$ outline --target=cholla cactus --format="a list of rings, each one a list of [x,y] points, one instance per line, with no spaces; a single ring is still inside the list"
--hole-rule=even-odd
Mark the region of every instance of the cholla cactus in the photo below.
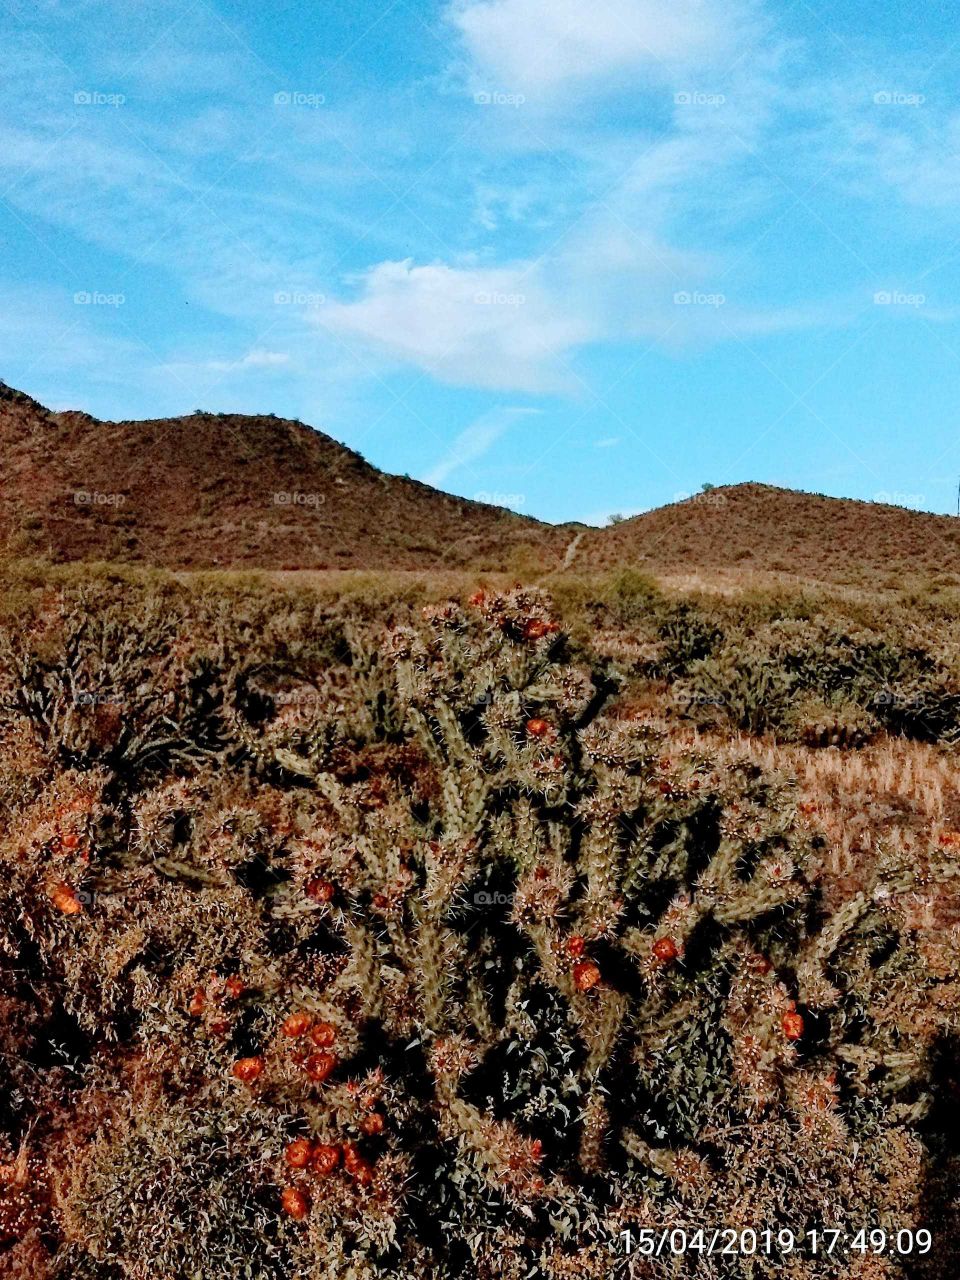
[[[297,768],[272,773],[270,728],[249,722],[215,768],[168,776],[134,793],[92,771],[57,783],[77,799],[54,835],[43,802],[32,796],[4,847],[3,945],[10,960],[6,997],[19,1062],[60,1018],[74,1076],[37,1087],[16,1067],[20,1128],[27,1131],[56,1085],[63,1113],[84,1118],[46,1133],[57,1178],[46,1229],[79,1275],[92,1257],[110,1276],[250,1275],[328,1277],[643,1275],[784,1275],[780,1257],[625,1259],[620,1233],[652,1226],[785,1228],[923,1225],[918,1197],[928,1159],[917,1128],[932,1103],[931,1056],[956,1019],[957,954],[949,940],[932,950],[916,928],[917,912],[939,910],[938,888],[957,873],[949,847],[932,847],[919,875],[889,850],[858,897],[829,910],[818,889],[813,832],[795,822],[790,788],[742,764],[723,765],[612,714],[613,684],[601,669],[576,660],[546,598],[520,589],[429,608],[418,623],[401,622],[351,658],[361,672],[340,740],[324,729],[297,738]],[[791,1261],[795,1276],[846,1275],[841,1258]],[[65,850],[65,820],[78,841]]]

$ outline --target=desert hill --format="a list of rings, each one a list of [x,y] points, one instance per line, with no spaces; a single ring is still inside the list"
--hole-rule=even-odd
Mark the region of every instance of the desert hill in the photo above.
[[[341,444],[302,423],[266,416],[196,414],[172,419],[108,422],[77,412],[52,413],[26,395],[0,384],[0,452],[4,479],[0,495],[0,548],[9,554],[66,560],[97,559],[188,568],[215,567],[406,569],[471,566],[512,571],[533,555],[531,566],[551,568],[573,535],[496,507],[457,498],[410,479],[387,475]]]
[[[602,570],[626,564],[658,574],[719,573],[745,575],[777,573],[817,581],[869,582],[872,586],[900,586],[906,578],[949,576],[960,582],[960,519],[887,505],[828,497],[753,483],[717,488],[679,503],[658,508],[603,530],[588,530],[577,545],[576,568]]]
[[[586,574],[630,565],[655,575],[724,575],[739,580],[769,573],[817,581],[899,586],[906,578],[960,577],[960,520],[886,505],[820,496],[751,483],[719,488],[602,529],[550,525],[498,508],[449,495],[409,478],[386,475],[334,439],[301,423],[269,416],[195,414],[178,418],[119,422],[101,421],[79,411],[51,412],[30,397],[0,383],[0,554],[68,561],[97,559],[181,568],[212,568],[424,570],[465,568],[523,574],[569,569]]]

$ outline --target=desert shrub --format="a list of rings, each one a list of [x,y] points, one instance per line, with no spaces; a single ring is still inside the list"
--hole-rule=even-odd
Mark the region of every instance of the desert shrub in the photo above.
[[[673,678],[686,674],[693,664],[705,660],[723,638],[722,633],[695,605],[687,601],[681,601],[670,608],[660,623],[658,630],[661,652],[658,667],[661,672]]]
[[[812,748],[835,747],[849,749],[860,748],[873,740],[880,728],[878,720],[858,704],[842,697],[823,698],[809,695],[793,705],[787,713],[786,720],[797,740]]]
[[[758,733],[785,722],[795,694],[797,678],[770,660],[770,655],[759,643],[745,641],[740,647],[725,647],[718,655],[692,663],[687,678],[681,685],[688,708],[701,718],[726,720],[741,730]]]
[[[519,590],[426,607],[423,617],[361,626],[304,608],[289,616],[202,623],[180,671],[208,670],[219,696],[201,716],[217,726],[180,734],[203,751],[169,751],[152,770],[130,770],[129,755],[58,749],[66,720],[37,718],[36,699],[13,696],[0,762],[8,804],[0,846],[0,932],[7,1142],[44,1166],[0,1247],[22,1249],[39,1219],[50,1273],[161,1280],[185,1277],[487,1277],[784,1275],[782,1258],[625,1258],[622,1231],[744,1223],[767,1228],[936,1226],[924,1218],[937,1053],[957,1029],[955,940],[920,929],[957,873],[948,839],[908,858],[883,848],[867,881],[837,908],[820,895],[817,833],[797,821],[790,785],[743,762],[723,763],[607,713],[617,689],[606,667],[574,652],[544,596]],[[99,635],[99,671],[139,673],[127,696],[147,707],[169,673],[108,628]],[[44,666],[32,683],[55,708],[76,650],[73,625],[44,638]],[[847,1276],[847,1259],[791,1260],[794,1276]],[[678,652],[702,651],[704,625],[676,618]],[[28,640],[4,678],[15,683],[37,658]],[[746,685],[742,716],[748,722],[772,695]],[[708,680],[712,656],[689,657],[691,679]]]

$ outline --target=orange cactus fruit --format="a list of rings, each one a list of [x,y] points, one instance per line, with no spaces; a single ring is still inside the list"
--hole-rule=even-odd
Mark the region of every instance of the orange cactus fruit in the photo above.
[[[538,619],[530,619],[525,625],[523,629],[523,635],[526,640],[533,640],[540,639],[554,629],[547,623]]]
[[[305,1065],[305,1070],[310,1079],[316,1082],[322,1082],[329,1078],[338,1065],[338,1056],[326,1051],[310,1055],[307,1059]]]
[[[83,912],[83,907],[74,889],[64,882],[59,882],[51,887],[49,895],[53,904],[57,910],[66,915],[74,915]]]
[[[325,1022],[319,1022],[311,1028],[309,1033],[311,1041],[320,1048],[329,1048],[335,1042],[336,1036],[336,1030],[333,1025]]]
[[[308,882],[305,889],[307,896],[319,903],[325,904],[330,902],[333,898],[335,893],[335,886],[330,882],[316,877]]]
[[[205,1008],[206,1000],[206,994],[204,988],[197,988],[192,995],[188,1008],[189,1015],[196,1018],[201,1017]]]
[[[805,1028],[803,1016],[795,1012],[788,1012],[783,1016],[781,1024],[784,1034],[788,1040],[796,1041],[802,1038]]]
[[[344,1165],[348,1172],[352,1172],[362,1159],[354,1143],[350,1142],[343,1143],[343,1157]]]
[[[674,939],[667,935],[656,940],[653,945],[653,954],[659,963],[667,966],[679,957],[679,949]]]
[[[311,1019],[309,1015],[303,1012],[297,1012],[288,1016],[281,1025],[281,1030],[284,1035],[294,1038],[302,1037],[311,1027]]]
[[[582,956],[584,952],[586,944],[585,939],[582,935],[577,934],[570,937],[566,943],[566,950],[569,955],[574,958],[578,958]]]
[[[225,981],[225,992],[230,999],[237,999],[243,994],[246,989],[246,985],[242,979],[237,976],[232,976]]]
[[[327,1176],[335,1170],[339,1164],[341,1155],[339,1147],[333,1144],[324,1144],[316,1147],[313,1152],[312,1161],[314,1170],[321,1176]]]
[[[343,1148],[344,1160],[344,1165],[348,1173],[361,1185],[367,1185],[372,1179],[372,1168],[368,1161],[359,1153],[353,1143],[345,1143]]]
[[[302,1221],[309,1215],[310,1205],[308,1197],[300,1189],[293,1187],[285,1187],[282,1193],[281,1200],[282,1209],[285,1213],[296,1221]]]
[[[306,1167],[310,1162],[313,1155],[313,1145],[308,1139],[300,1138],[290,1142],[285,1151],[285,1162],[292,1168],[301,1169]]]
[[[232,1068],[232,1074],[238,1080],[244,1083],[252,1083],[258,1079],[264,1068],[264,1063],[262,1057],[252,1056],[236,1060]]]
[[[545,737],[550,731],[551,726],[549,722],[542,718],[531,718],[526,723],[526,730],[528,735],[532,737],[539,738]]]
[[[592,961],[585,961],[575,965],[573,971],[573,979],[576,990],[586,992],[594,988],[601,981],[601,972],[598,965]]]
[[[383,1132],[384,1126],[384,1118],[379,1112],[372,1112],[363,1118],[360,1124],[361,1131],[368,1136],[376,1136]]]

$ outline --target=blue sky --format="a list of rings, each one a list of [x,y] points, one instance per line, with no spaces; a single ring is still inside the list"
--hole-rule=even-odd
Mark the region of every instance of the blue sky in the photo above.
[[[609,513],[641,511],[711,484],[753,480],[943,511],[954,510],[960,463],[960,106],[957,10],[948,4],[726,0],[360,0],[338,5],[238,0],[1,0],[0,30],[0,377],[56,408],[81,407],[103,417],[163,416],[202,409],[298,416],[357,449],[378,466],[549,519],[602,522]]]

